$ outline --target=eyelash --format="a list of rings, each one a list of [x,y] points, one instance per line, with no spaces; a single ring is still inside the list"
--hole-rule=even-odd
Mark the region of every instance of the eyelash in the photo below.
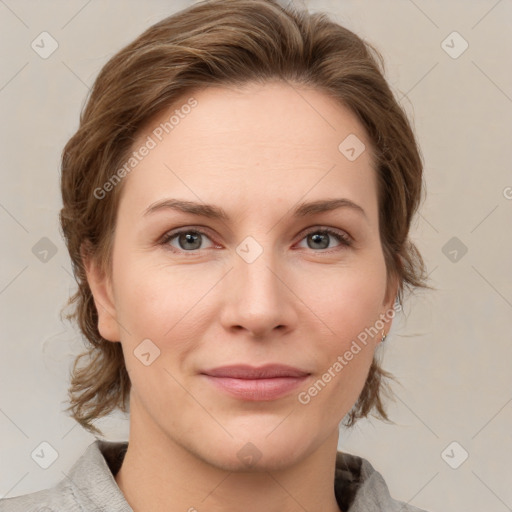
[[[352,246],[352,239],[347,235],[327,227],[323,227],[321,228],[315,228],[308,231],[304,234],[300,241],[304,240],[308,236],[315,233],[327,234],[334,237],[342,245],[337,247],[329,249],[322,249],[318,251],[312,250],[315,252],[325,253],[329,254],[337,250],[341,250]],[[169,243],[169,242],[183,233],[196,233],[211,239],[207,232],[206,232],[201,229],[192,227],[166,233],[162,238],[159,245],[165,246],[173,252],[182,254],[184,253],[188,253],[192,256],[197,254],[198,249],[188,251],[174,248]]]

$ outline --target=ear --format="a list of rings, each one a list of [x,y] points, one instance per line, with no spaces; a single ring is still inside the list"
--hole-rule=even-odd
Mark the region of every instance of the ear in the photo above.
[[[399,279],[397,275],[393,273],[393,274],[389,276],[385,297],[383,303],[383,313],[385,314],[391,310],[395,310],[396,312],[395,303],[399,287]],[[385,329],[385,334],[389,333],[392,324],[392,320],[394,317],[394,313],[391,319],[387,314],[387,325],[388,325]]]
[[[81,248],[81,256],[85,268],[87,280],[92,293],[98,316],[98,331],[104,339],[114,342],[120,341],[120,333],[111,280],[107,273],[102,269],[100,264],[94,256],[89,244],[86,241]]]
[[[397,296],[399,285],[399,279],[397,275],[393,274],[389,276],[384,299],[383,306],[388,308],[392,308],[395,302]]]

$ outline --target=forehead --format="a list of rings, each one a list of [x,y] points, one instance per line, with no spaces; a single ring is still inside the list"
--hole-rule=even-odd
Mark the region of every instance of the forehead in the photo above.
[[[268,200],[271,196],[295,198],[297,202],[304,194],[326,196],[336,188],[360,202],[368,201],[376,193],[370,143],[362,126],[350,110],[321,91],[281,82],[261,84],[249,84],[242,87],[211,87],[195,91],[181,97],[168,109],[153,117],[142,130],[133,146],[134,151],[145,144],[152,147],[127,178],[123,195],[130,195],[141,208],[167,194],[195,199],[203,199],[208,202],[240,199],[245,202]],[[361,144],[356,149],[367,148],[355,159],[350,160],[343,152],[345,139]]]

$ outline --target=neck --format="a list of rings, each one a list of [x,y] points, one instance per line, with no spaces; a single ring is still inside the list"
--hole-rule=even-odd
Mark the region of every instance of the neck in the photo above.
[[[340,512],[334,493],[335,463],[338,435],[337,430],[315,451],[290,467],[278,471],[230,472],[209,464],[170,438],[138,410],[136,415],[131,405],[129,445],[121,468],[115,476],[115,480],[134,512],[200,512],[204,510],[211,512],[234,512],[242,509],[247,512],[265,511],[270,512],[321,512]]]

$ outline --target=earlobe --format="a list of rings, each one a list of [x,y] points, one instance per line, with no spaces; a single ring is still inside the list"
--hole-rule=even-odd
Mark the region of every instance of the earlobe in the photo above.
[[[98,316],[98,331],[104,339],[115,342],[120,341],[120,335],[116,309],[111,279],[101,266],[97,260],[92,254],[87,245],[83,245],[81,252],[88,283],[93,297]]]

